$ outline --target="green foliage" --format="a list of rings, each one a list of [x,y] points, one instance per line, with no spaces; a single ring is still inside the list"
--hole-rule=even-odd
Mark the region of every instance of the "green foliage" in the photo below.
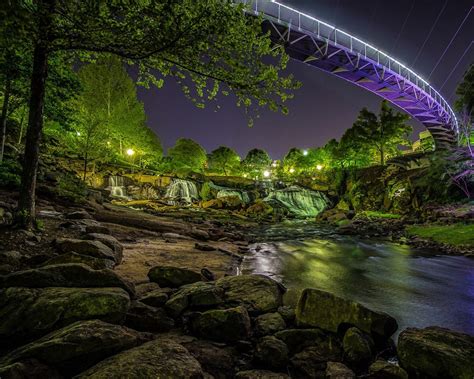
[[[249,175],[253,178],[258,178],[262,177],[263,171],[269,167],[272,161],[270,157],[267,152],[261,149],[251,149],[247,154],[244,160],[241,162],[243,171]]]
[[[456,91],[458,98],[455,104],[456,110],[459,112],[465,112],[469,115],[472,123],[474,116],[474,64],[471,64],[469,68],[466,72],[464,76],[463,80],[458,87]]]
[[[171,168],[178,171],[197,172],[202,172],[205,166],[207,158],[205,150],[196,142],[190,139],[181,138],[177,140],[176,145],[168,150],[168,156],[171,160]]]
[[[200,191],[200,198],[205,201],[209,200],[212,198],[211,191],[211,186],[209,182],[204,182]]]
[[[474,246],[474,224],[470,224],[456,223],[457,224],[443,225],[415,225],[407,227],[407,233],[410,235],[431,239],[437,242],[457,246]]]
[[[376,211],[364,211],[359,213],[358,213],[356,217],[360,218],[377,219],[399,219],[402,217],[398,214],[391,213],[387,213]]]
[[[67,199],[76,203],[80,203],[84,202],[87,191],[86,185],[81,181],[72,173],[66,173],[59,176],[58,180],[58,184],[55,190],[60,197]]]
[[[17,161],[8,159],[4,159],[0,164],[0,187],[16,189],[20,186],[21,165]]]
[[[227,176],[231,175],[235,175],[239,173],[240,163],[240,156],[232,149],[228,147],[224,146],[220,146],[208,155],[208,168],[211,172]]]

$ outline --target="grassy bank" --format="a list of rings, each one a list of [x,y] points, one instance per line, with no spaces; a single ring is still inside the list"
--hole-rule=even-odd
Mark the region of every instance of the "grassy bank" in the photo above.
[[[457,224],[445,225],[425,225],[421,226],[417,225],[407,227],[407,233],[411,236],[416,236],[432,240],[439,243],[443,243],[455,246],[474,246],[474,224],[470,224],[456,223]]]

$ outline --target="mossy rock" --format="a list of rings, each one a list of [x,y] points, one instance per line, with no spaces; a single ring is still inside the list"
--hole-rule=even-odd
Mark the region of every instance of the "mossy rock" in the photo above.
[[[68,264],[60,264],[44,266],[39,268],[16,272],[4,276],[0,276],[0,288],[13,287],[41,288],[48,287],[71,287],[84,288],[107,287],[116,287],[121,288],[127,291],[132,298],[135,294],[133,284],[126,281],[121,278],[113,271],[109,269],[99,270],[94,270],[84,264],[70,263]]]
[[[97,233],[90,233],[85,236],[86,240],[98,241],[102,243],[110,248],[114,251],[116,258],[117,264],[121,263],[123,255],[123,246],[116,238],[112,236],[107,234]]]
[[[235,378],[238,379],[290,379],[290,377],[286,374],[278,372],[274,372],[266,370],[247,370],[245,371],[241,371],[236,374]]]
[[[128,378],[162,378],[185,379],[202,379],[204,374],[198,361],[182,346],[172,341],[158,339],[144,344],[140,346],[120,353],[101,362],[76,377],[79,378],[97,378],[105,379]]]
[[[0,368],[27,359],[33,358],[59,370],[64,376],[70,376],[78,373],[88,368],[102,360],[121,351],[135,347],[151,339],[151,335],[140,333],[125,327],[111,324],[98,320],[89,320],[74,323],[51,333],[31,343],[16,349],[0,359]]]
[[[44,335],[51,331],[68,325],[81,320],[97,319],[116,324],[122,324],[130,304],[129,294],[121,288],[34,288],[12,287],[0,290],[0,339],[6,344],[13,344],[25,339],[30,339]]]
[[[398,341],[398,353],[401,366],[407,371],[410,376],[416,377],[472,379],[474,374],[474,336],[456,332],[440,327],[429,327],[424,329],[410,328],[403,331],[400,335]]]
[[[336,356],[342,356],[342,344],[338,337],[334,334],[323,331],[319,329],[286,329],[275,333],[275,336],[285,342],[289,349],[292,355],[299,352],[307,347],[318,346],[323,350],[325,355]]]
[[[65,253],[52,258],[45,262],[43,266],[61,264],[75,263],[88,265],[90,267],[95,270],[109,269],[113,269],[115,265],[115,261],[111,259],[105,259],[97,258],[90,256],[72,252],[68,253]]]
[[[175,267],[171,266],[158,266],[151,268],[148,274],[149,281],[159,284],[160,287],[168,287],[175,288],[201,281],[201,274],[188,269]]]
[[[365,366],[372,361],[374,354],[374,343],[371,337],[357,328],[353,327],[348,329],[344,335],[343,342],[344,355],[346,360],[357,367],[361,367]]]
[[[368,378],[373,379],[408,379],[408,375],[406,371],[402,368],[396,364],[392,363],[379,359],[372,364],[369,368],[369,374]]]
[[[54,242],[57,248],[60,252],[65,253],[74,252],[79,254],[88,255],[96,258],[105,259],[109,259],[113,260],[116,264],[120,264],[120,255],[117,255],[111,248],[99,241],[85,240],[63,238],[59,238]]]
[[[286,325],[284,320],[280,313],[269,313],[258,316],[255,320],[255,330],[257,334],[262,336],[267,335],[273,334],[281,330],[285,329]]]
[[[168,316],[163,308],[157,308],[138,302],[133,302],[126,315],[125,325],[139,331],[156,332],[166,332],[170,330],[174,327],[174,320]]]
[[[314,289],[305,289],[299,298],[296,310],[296,318],[298,326],[305,326],[316,327],[333,332],[337,332],[344,328],[355,326],[376,338],[387,339],[394,334],[398,327],[396,320],[392,317],[386,314],[373,311],[358,303],[342,298],[336,296],[330,293]]]
[[[287,365],[289,352],[288,348],[284,342],[272,336],[266,336],[259,340],[256,346],[255,354],[255,358],[257,362],[261,364],[265,367],[272,369],[282,369]]]
[[[191,325],[190,326],[193,333],[203,338],[216,341],[231,342],[245,339],[249,337],[251,330],[251,324],[249,316],[246,309],[240,306],[235,308],[219,310],[211,310],[195,315],[191,321]]]

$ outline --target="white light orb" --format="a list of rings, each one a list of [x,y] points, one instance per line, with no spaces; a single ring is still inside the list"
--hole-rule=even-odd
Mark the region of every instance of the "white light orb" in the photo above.
[[[133,156],[135,153],[136,152],[132,149],[128,149],[126,153],[127,153],[128,156]]]
[[[267,170],[263,172],[264,177],[268,178],[268,176],[269,178],[271,174],[270,171]]]

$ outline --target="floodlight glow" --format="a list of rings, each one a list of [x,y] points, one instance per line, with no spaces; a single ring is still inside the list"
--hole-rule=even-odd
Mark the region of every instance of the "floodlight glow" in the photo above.
[[[78,136],[81,136],[81,133],[80,132],[76,132],[77,137]]]
[[[319,164],[316,166],[316,167],[318,171],[321,171],[323,168],[323,166]]]
[[[269,176],[270,178],[271,173],[267,170],[263,172],[264,177],[268,178]]]
[[[290,168],[289,172],[292,174],[296,171],[295,170],[294,168]]]
[[[306,156],[308,155],[308,150],[304,149],[306,150],[303,150],[303,155]]]
[[[126,153],[127,153],[128,156],[133,156],[135,153],[136,152],[132,149],[128,149]]]

